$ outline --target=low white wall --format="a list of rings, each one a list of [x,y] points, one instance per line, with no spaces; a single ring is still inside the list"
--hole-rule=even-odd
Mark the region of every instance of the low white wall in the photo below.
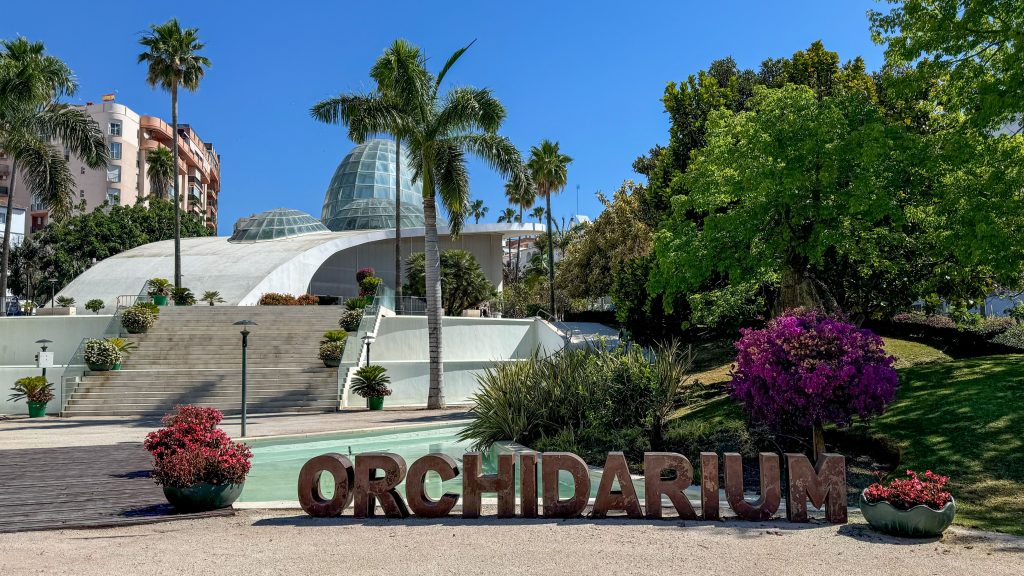
[[[11,402],[7,400],[11,388],[16,380],[26,376],[39,375],[42,371],[35,366],[35,354],[41,349],[35,341],[41,339],[51,339],[48,349],[54,352],[54,367],[47,369],[48,380],[54,384],[56,398],[48,406],[48,412],[55,413],[60,411],[61,379],[65,365],[77,349],[83,339],[101,337],[112,316],[91,314],[84,316],[28,317],[0,317],[0,414],[19,414],[28,412],[25,402]]]

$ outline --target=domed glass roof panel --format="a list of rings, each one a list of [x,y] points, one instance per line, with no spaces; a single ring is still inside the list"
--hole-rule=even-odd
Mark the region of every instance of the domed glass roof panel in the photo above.
[[[395,228],[395,168],[396,150],[394,141],[389,139],[372,139],[355,147],[339,164],[325,194],[321,219],[328,228],[335,231]],[[422,227],[424,223],[421,183],[409,179],[412,172],[407,149],[402,149],[401,192],[402,208],[401,221],[402,227]]]
[[[328,228],[309,214],[298,210],[282,208],[278,208],[245,218],[239,219],[234,226],[233,232],[228,241],[237,243],[270,240],[320,232],[329,232]]]

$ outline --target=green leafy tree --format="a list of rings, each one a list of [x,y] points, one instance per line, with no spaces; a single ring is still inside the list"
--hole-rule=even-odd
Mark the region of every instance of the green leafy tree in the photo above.
[[[869,11],[873,40],[886,46],[886,66],[896,69],[914,68],[916,73],[906,76],[910,81],[935,87],[934,95],[947,111],[959,111],[969,115],[977,127],[998,128],[1010,120],[1020,122],[1024,107],[1024,7],[1019,0],[888,0],[893,6],[889,11]]]
[[[62,97],[73,95],[78,88],[72,73],[64,62],[46,53],[42,43],[17,38],[0,42],[0,148],[12,157],[12,167],[7,199],[0,274],[0,315],[7,314],[4,296],[7,292],[10,273],[11,231],[13,224],[13,198],[19,175],[33,196],[46,206],[53,221],[60,222],[69,218],[73,208],[74,182],[64,152],[78,158],[89,167],[98,168],[105,166],[108,154],[105,138],[100,128],[84,110],[59,102]]]
[[[174,181],[174,160],[171,152],[166,148],[160,147],[147,153],[146,156],[147,173],[150,185],[151,194],[159,199],[169,199],[169,188]]]
[[[177,19],[173,18],[162,24],[149,26],[151,30],[140,39],[140,44],[147,50],[138,55],[138,62],[147,64],[147,83],[154,88],[158,86],[171,93],[172,138],[172,165],[175,183],[174,188],[175,197],[174,244],[175,257],[174,286],[181,288],[181,259],[180,240],[182,191],[177,173],[179,155],[178,146],[178,89],[183,88],[191,92],[195,92],[211,63],[209,59],[199,54],[205,45],[199,41],[197,28],[182,29]]]
[[[527,166],[538,195],[545,198],[547,221],[547,233],[550,238],[553,232],[551,212],[551,196],[563,190],[567,183],[567,168],[573,159],[560,151],[559,143],[544,139],[540,145],[531,147],[531,153]],[[550,312],[553,316],[557,313],[555,306],[554,255],[553,250],[548,250],[549,299]]]
[[[444,407],[442,356],[440,252],[437,231],[437,197],[448,214],[452,236],[459,234],[469,199],[469,177],[466,162],[468,156],[477,156],[510,180],[521,181],[529,177],[523,172],[521,155],[508,139],[497,134],[507,112],[490,90],[458,86],[445,92],[442,88],[447,74],[470,47],[464,47],[450,56],[436,76],[426,71],[426,58],[419,49],[399,39],[385,51],[385,57],[395,65],[385,67],[387,85],[393,86],[402,99],[391,99],[386,94],[372,93],[351,100],[339,99],[332,104],[314,108],[314,116],[325,121],[347,118],[350,138],[361,143],[372,134],[389,133],[396,125],[401,128],[403,137],[408,140],[413,176],[422,182],[425,228],[424,236],[426,267],[425,291],[428,324],[430,388],[427,405],[433,409]]]
[[[443,306],[448,314],[458,316],[465,310],[483,303],[496,295],[494,286],[487,279],[474,256],[465,250],[450,249],[442,252],[440,256],[442,295]],[[426,288],[425,257],[424,253],[414,253],[407,260],[407,274],[408,282],[405,288],[409,296],[426,297]]]

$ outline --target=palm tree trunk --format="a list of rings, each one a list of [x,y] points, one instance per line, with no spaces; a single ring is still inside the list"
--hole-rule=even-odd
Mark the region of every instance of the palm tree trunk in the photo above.
[[[6,215],[3,236],[2,259],[2,267],[0,267],[0,316],[6,316],[7,306],[6,294],[8,285],[11,229],[13,225],[13,204],[15,181],[17,170],[17,158],[12,156],[11,178],[8,190],[5,212]]]
[[[436,208],[431,176],[428,171],[424,171],[422,178],[424,197],[423,202],[425,221],[425,278],[429,355],[429,390],[427,404],[427,409],[442,409],[446,407],[443,385],[441,291],[440,261],[436,221]]]
[[[396,169],[395,173],[396,179],[395,189],[396,201],[395,226],[395,312],[400,315],[402,307],[402,282],[401,233],[401,138],[395,137],[396,157]]]
[[[554,254],[551,213],[550,191],[545,194],[546,202],[548,245],[548,253],[549,299],[552,317],[557,317],[555,306],[554,264]]]
[[[517,240],[516,254],[514,275],[517,285],[521,279],[520,276],[520,262],[522,235]],[[523,220],[523,208],[524,207],[520,206],[519,211],[519,223],[522,224]]]
[[[178,117],[177,94],[177,83],[171,90],[172,98],[172,157],[175,193],[175,199],[174,246],[174,284],[176,288],[181,288],[181,260],[180,237],[180,219],[181,203],[183,199],[181,181],[178,175],[178,160],[179,156],[178,145]]]

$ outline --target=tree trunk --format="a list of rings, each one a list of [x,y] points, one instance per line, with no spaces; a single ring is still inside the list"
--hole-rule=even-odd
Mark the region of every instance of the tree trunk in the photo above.
[[[805,275],[790,268],[785,268],[782,273],[781,290],[780,296],[782,312],[797,308],[820,308],[820,302],[813,284],[807,279]]]
[[[177,94],[177,82],[171,90],[172,100],[172,157],[175,193],[174,250],[174,282],[175,288],[181,288],[181,259],[180,236],[180,219],[181,203],[184,197],[180,179],[178,175],[178,160],[179,156],[178,143],[178,117]]]
[[[520,272],[520,262],[522,235],[517,240],[514,277],[517,284],[521,281]],[[523,223],[523,207],[519,206],[519,223]]]
[[[3,235],[2,256],[2,267],[0,267],[0,316],[6,316],[7,312],[7,290],[9,274],[10,240],[13,223],[13,210],[15,181],[17,172],[17,158],[12,156],[12,162],[10,183],[8,190],[5,212],[6,216]]]
[[[550,190],[545,194],[546,202],[548,245],[548,257],[549,297],[550,310],[552,317],[558,318],[555,308],[554,254],[551,211]]]
[[[395,246],[395,313],[400,315],[402,307],[402,269],[401,244],[401,138],[395,137],[396,157],[396,168],[395,175],[396,179],[395,190],[396,197]]]
[[[442,346],[441,283],[439,250],[436,223],[436,208],[432,182],[429,172],[425,170],[423,176],[423,187],[424,195],[423,202],[425,221],[425,278],[429,357],[429,388],[427,409],[442,409],[446,407],[443,384]]]
[[[817,463],[826,450],[825,443],[823,426],[820,421],[814,423],[812,431],[812,449],[814,462]]]

